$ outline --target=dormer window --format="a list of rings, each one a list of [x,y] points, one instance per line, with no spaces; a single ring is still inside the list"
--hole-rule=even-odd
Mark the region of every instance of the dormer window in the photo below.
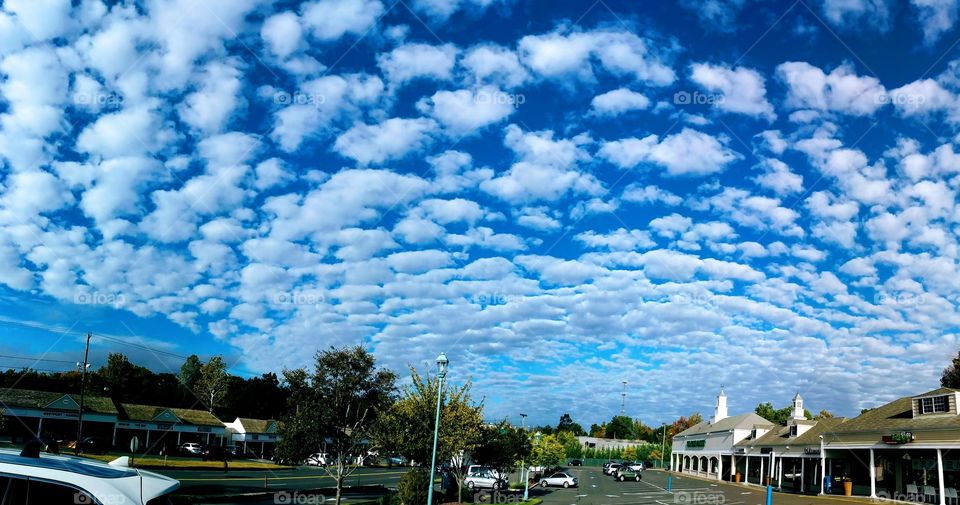
[[[798,427],[795,423],[790,426],[789,435],[791,437],[796,437],[798,434]]]
[[[919,399],[920,414],[944,413],[948,412],[949,406],[947,395],[940,395],[942,396],[928,397]]]

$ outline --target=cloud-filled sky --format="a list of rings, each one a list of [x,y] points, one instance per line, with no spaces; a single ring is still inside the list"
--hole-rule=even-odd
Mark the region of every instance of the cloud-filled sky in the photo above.
[[[735,414],[766,400],[782,407],[799,390],[810,408],[849,415],[898,396],[930,390],[958,347],[958,188],[960,184],[960,57],[957,0],[646,1],[384,0],[150,0],[142,2],[7,0],[0,4],[0,307],[3,355],[72,360],[82,351],[80,333],[90,331],[143,346],[95,341],[94,362],[116,349],[161,370],[178,366],[178,356],[224,354],[238,373],[249,375],[309,364],[315,350],[332,345],[364,344],[391,368],[428,367],[441,350],[450,356],[452,381],[471,379],[491,418],[529,413],[533,422],[553,422],[566,411],[586,425],[619,412],[621,381],[627,380],[626,412],[652,425],[696,410],[708,414],[722,383]],[[26,364],[0,358],[2,368]],[[36,368],[64,367],[44,360]]]

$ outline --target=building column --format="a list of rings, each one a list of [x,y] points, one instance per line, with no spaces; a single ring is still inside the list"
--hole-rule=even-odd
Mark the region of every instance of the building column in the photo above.
[[[177,447],[179,448],[181,444],[181,437],[182,433],[178,431],[177,434]]]
[[[784,460],[782,455],[778,460],[777,470],[777,488],[782,490],[782,484],[783,466]]]
[[[805,474],[805,462],[806,458],[802,457],[801,458],[801,470],[800,487],[799,492],[802,493],[804,492]]]
[[[759,484],[762,486],[765,486],[765,460],[768,459],[761,456],[760,459],[760,480]]]
[[[718,459],[717,472],[717,481],[722,480],[723,462],[723,458],[722,454],[718,454],[717,461]]]
[[[42,437],[42,425],[43,419],[44,418],[40,417],[38,423],[38,428],[36,436],[38,438]]]
[[[820,471],[819,475],[820,479],[820,489],[819,496],[824,494],[827,471],[826,460],[825,455],[825,451],[821,451],[820,467]]]
[[[144,446],[144,454],[149,449],[150,443],[150,429],[146,430],[146,440]]]
[[[730,482],[735,482],[735,478],[736,470],[737,469],[735,455],[731,454],[731,459]]]
[[[944,476],[943,467],[942,450],[938,448],[937,451],[937,470],[938,474],[939,494],[939,501],[940,505],[946,505]]]
[[[869,459],[870,495],[871,499],[876,497],[876,470],[874,449],[870,448],[869,451]]]
[[[750,484],[749,479],[749,463],[751,458],[748,454],[745,458],[745,479],[744,479],[747,484]]]
[[[117,427],[116,423],[114,423],[112,435],[112,440],[111,444],[115,449],[116,445],[116,441]]]

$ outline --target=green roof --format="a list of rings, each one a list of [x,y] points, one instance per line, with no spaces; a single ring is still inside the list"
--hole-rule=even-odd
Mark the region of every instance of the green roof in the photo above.
[[[831,439],[831,434],[837,431],[848,419],[841,417],[836,418],[826,418],[815,421],[801,420],[799,424],[813,425],[797,437],[789,437],[790,426],[777,426],[762,436],[754,440],[748,440],[737,443],[738,447],[775,447],[798,446],[808,446],[819,445],[821,433],[828,443]]]
[[[138,421],[153,421],[160,417],[159,421],[174,422],[178,421],[188,424],[223,427],[223,423],[216,417],[207,411],[194,409],[174,408],[128,403],[121,403],[120,406],[126,419]],[[176,420],[165,416],[170,414],[176,416]]]
[[[843,424],[835,431],[842,432],[879,432],[904,430],[902,431],[931,430],[949,428],[960,428],[960,416],[953,414],[921,415],[913,418],[913,398],[918,397],[947,394],[953,394],[960,390],[948,388],[940,388],[918,395],[900,398],[889,403],[869,410]]]
[[[247,418],[238,418],[244,429],[248,433],[275,433],[278,427],[276,420],[266,420]]]
[[[76,411],[80,402],[79,394],[72,394],[22,389],[0,389],[0,407],[12,407],[59,410],[71,410]],[[118,414],[118,410],[110,398],[101,396],[84,395],[84,411],[112,415]]]

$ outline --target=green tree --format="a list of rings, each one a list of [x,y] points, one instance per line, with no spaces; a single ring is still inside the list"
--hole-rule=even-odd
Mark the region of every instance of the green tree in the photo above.
[[[204,404],[205,403],[212,414],[214,407],[220,405],[227,392],[227,387],[229,383],[229,377],[226,371],[226,365],[220,356],[215,356],[202,365],[199,378],[195,385],[194,390]]]
[[[824,409],[814,416],[813,417],[814,420],[818,420],[830,418],[833,418],[834,416],[832,413]]]
[[[179,382],[188,390],[193,391],[201,375],[201,369],[203,365],[199,358],[195,353],[186,358],[185,362],[182,365],[178,377]]]
[[[942,387],[955,388],[960,388],[960,353],[958,353],[957,357],[954,358],[949,366],[943,370],[940,382]]]
[[[548,470],[562,465],[565,461],[566,452],[564,447],[557,439],[556,435],[544,435],[540,434],[538,442],[535,434],[534,439],[533,446],[531,450],[531,460],[533,465],[537,466],[541,466]]]
[[[402,454],[405,458],[425,464],[431,459],[436,405],[439,382],[437,378],[424,378],[411,368],[411,384],[403,389],[401,396],[382,416],[373,433],[373,438],[378,447],[388,452]],[[476,404],[470,397],[471,382],[458,387],[444,386],[441,396],[441,410],[438,436],[437,457],[438,462],[450,460],[472,452],[480,443],[483,423],[482,402]],[[457,484],[465,477],[465,466],[459,463],[452,465],[452,471],[457,478]],[[458,502],[462,498],[458,485]]]
[[[794,409],[790,406],[784,407],[776,410],[770,402],[758,404],[755,410],[756,413],[765,419],[776,425],[785,426],[792,415]],[[808,411],[804,409],[804,415],[806,419],[812,419],[815,417]]]
[[[589,434],[589,436],[594,437],[601,438],[605,438],[606,434],[606,423],[599,424],[601,425],[595,424],[591,424]]]
[[[519,464],[521,460],[525,463],[530,461],[531,443],[527,433],[503,420],[494,425],[487,425],[482,428],[480,442],[473,452],[472,457],[476,464],[491,468],[503,475],[507,474],[511,469]]]
[[[586,434],[581,425],[573,421],[571,416],[567,412],[561,416],[555,432],[567,431],[576,436],[581,436]]]
[[[331,348],[317,353],[314,371],[309,379],[309,385],[297,383],[303,390],[296,393],[303,405],[298,404],[287,415],[280,431],[281,439],[279,450],[293,461],[301,461],[318,449],[320,440],[325,442],[329,459],[325,471],[334,481],[336,489],[335,504],[341,505],[343,483],[357,468],[348,457],[365,452],[373,429],[382,413],[389,409],[394,398],[396,375],[389,370],[377,368],[375,359],[365,348],[357,347]],[[305,374],[293,372],[283,374],[287,380],[300,381]],[[308,445],[294,445],[305,440]]]
[[[637,460],[638,455],[636,447],[632,446],[625,447],[622,453],[622,456],[625,461],[632,462]]]
[[[564,430],[562,431],[558,431],[555,435],[558,441],[564,447],[566,459],[582,458],[582,448],[576,435],[570,431]]]
[[[630,417],[617,415],[612,418],[605,428],[605,432],[608,438],[631,440],[636,438],[634,423]]]
[[[126,399],[126,394],[129,384],[133,379],[135,368],[124,354],[120,353],[109,353],[107,359],[107,363],[98,371],[115,397],[122,399]]]

